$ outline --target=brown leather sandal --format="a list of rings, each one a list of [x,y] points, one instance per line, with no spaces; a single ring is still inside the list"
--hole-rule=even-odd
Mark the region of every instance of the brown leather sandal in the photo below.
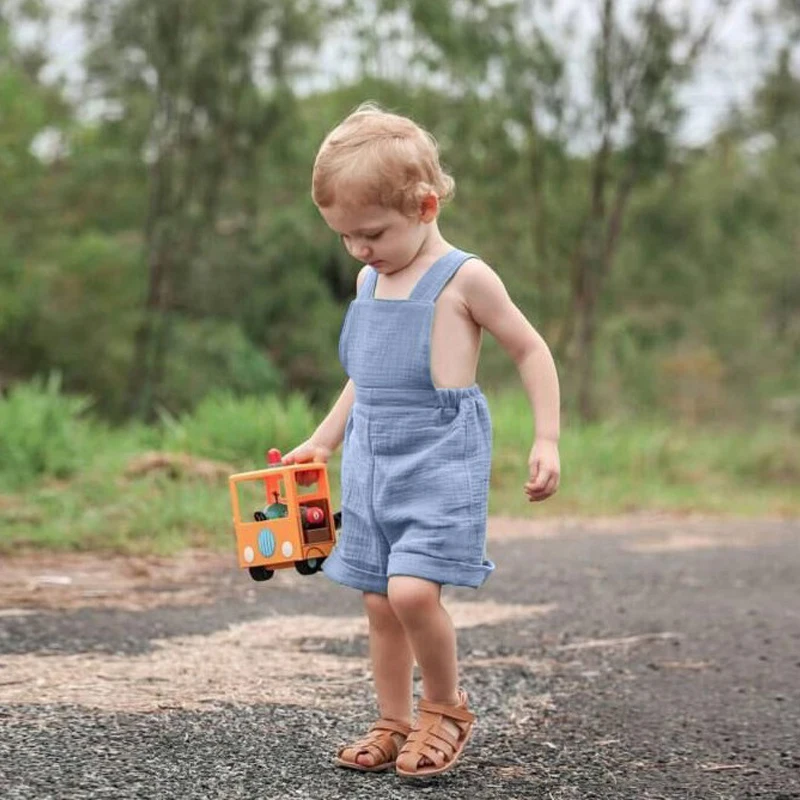
[[[465,691],[459,689],[459,705],[438,704],[422,699],[419,704],[419,716],[397,758],[396,769],[398,775],[410,778],[421,778],[439,774],[452,768],[460,756],[472,732],[475,718],[474,714],[468,710],[468,699]],[[443,723],[445,719],[452,721],[460,731],[458,737],[453,736]],[[429,766],[419,766],[424,758],[431,762]]]
[[[394,720],[380,719],[373,724],[365,737],[354,743],[343,746],[338,750],[336,762],[339,766],[365,772],[379,772],[394,768],[400,747],[393,734],[399,734],[404,738],[408,736],[411,731],[411,726]],[[362,755],[371,755],[375,763],[371,765],[365,765],[358,763],[357,758]]]

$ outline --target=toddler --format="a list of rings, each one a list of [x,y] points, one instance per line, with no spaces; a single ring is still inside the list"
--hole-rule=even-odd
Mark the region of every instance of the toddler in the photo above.
[[[553,358],[546,344],[509,297],[498,275],[479,258],[454,248],[442,237],[437,222],[440,208],[453,194],[454,182],[441,168],[435,139],[412,121],[365,103],[328,134],[321,146],[313,168],[312,197],[327,225],[338,233],[348,253],[363,264],[339,340],[339,357],[349,378],[338,400],[310,438],[283,457],[286,464],[328,459],[342,441],[342,533],[323,570],[332,579],[362,592],[369,625],[369,646],[380,718],[361,740],[338,750],[337,764],[360,771],[396,770],[403,777],[425,777],[451,769],[471,734],[474,718],[459,682],[454,625],[440,601],[442,584],[479,587],[495,568],[485,552],[491,448],[491,424],[486,400],[475,382],[483,329],[493,335],[515,362],[533,410],[536,427],[524,491],[532,502],[546,499],[558,489],[559,385]],[[413,718],[412,675],[415,660],[421,671],[423,697]]]

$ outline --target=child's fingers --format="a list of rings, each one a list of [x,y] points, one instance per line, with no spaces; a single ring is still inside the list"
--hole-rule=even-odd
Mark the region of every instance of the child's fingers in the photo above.
[[[551,496],[557,491],[559,483],[559,474],[553,471],[550,475],[542,491],[543,494],[547,497]]]
[[[282,465],[296,465],[312,462],[319,460],[324,461],[323,451],[315,447],[306,445],[302,445],[286,454],[282,459]],[[318,480],[317,471],[301,471],[296,474],[296,479],[299,485],[304,486],[310,486],[315,484]]]
[[[538,460],[530,464],[529,469],[529,479],[526,485],[531,487],[532,490],[537,492],[542,490],[550,477],[551,471],[543,466]]]
[[[297,463],[306,463],[306,462],[315,460],[315,450],[306,446],[301,446],[287,453],[282,459],[282,463],[285,465],[289,465]]]
[[[554,494],[558,487],[559,476],[557,472],[549,470],[540,470],[536,479],[525,484],[525,491],[531,501],[543,500]]]

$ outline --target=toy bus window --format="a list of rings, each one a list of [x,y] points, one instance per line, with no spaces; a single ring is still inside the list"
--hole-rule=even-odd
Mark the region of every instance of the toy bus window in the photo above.
[[[316,499],[299,504],[303,539],[306,545],[318,544],[333,540],[329,505],[327,499]]]
[[[240,519],[236,520],[237,523],[268,519],[285,516],[285,486],[282,480],[266,485],[264,478],[245,481],[240,481],[235,484],[239,502]]]
[[[271,485],[267,486],[265,484],[265,496],[267,496],[270,502],[285,502],[286,494],[286,490],[284,481],[282,478]]]
[[[320,469],[307,469],[305,470],[299,470],[294,473],[298,494],[302,495],[315,493],[319,492]]]

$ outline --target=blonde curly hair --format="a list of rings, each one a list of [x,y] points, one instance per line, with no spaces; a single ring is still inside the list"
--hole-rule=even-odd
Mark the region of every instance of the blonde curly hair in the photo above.
[[[337,203],[352,205],[376,205],[397,210],[410,217],[418,212],[423,198],[432,193],[438,197],[440,205],[446,202],[454,195],[455,181],[440,166],[438,147],[435,138],[409,118],[385,111],[373,102],[362,104],[327,135],[316,156],[312,177],[312,198],[318,207],[325,208]]]

